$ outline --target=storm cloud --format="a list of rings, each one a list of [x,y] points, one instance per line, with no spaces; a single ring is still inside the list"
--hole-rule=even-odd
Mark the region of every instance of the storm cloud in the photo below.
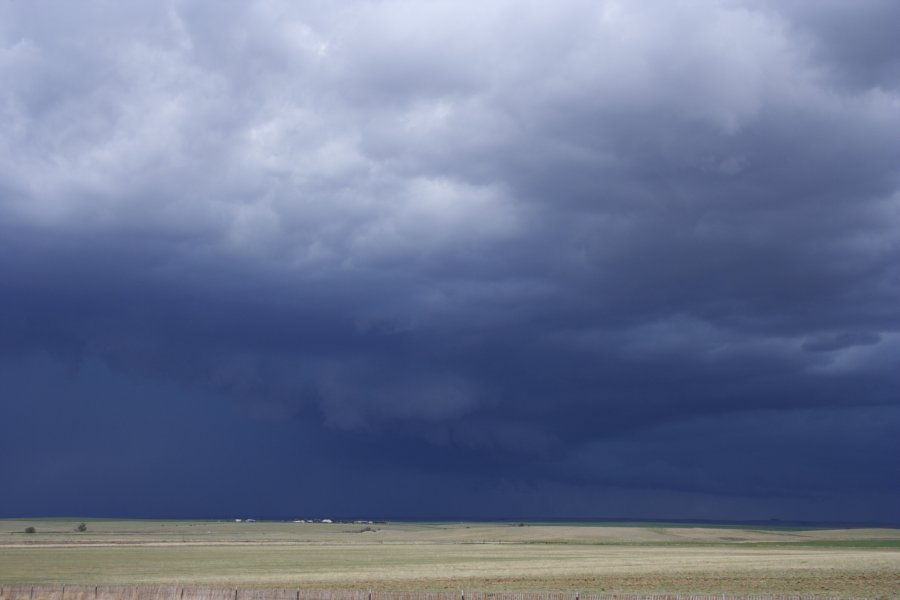
[[[900,44],[892,31],[900,16],[895,2],[755,2],[696,0],[673,2],[246,2],[66,3],[0,2],[0,387],[0,470],[13,491],[0,497],[0,513],[214,516],[243,512],[286,515],[316,512],[421,517],[602,517],[762,518],[900,521],[900,375]],[[83,491],[65,499],[48,492],[75,481]]]

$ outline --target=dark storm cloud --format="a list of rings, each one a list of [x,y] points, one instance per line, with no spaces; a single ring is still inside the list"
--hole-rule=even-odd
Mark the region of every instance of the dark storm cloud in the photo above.
[[[136,433],[128,463],[154,474],[148,422],[169,423],[173,414],[211,425],[202,436],[215,449],[240,439],[254,465],[253,485],[265,486],[299,469],[326,483],[330,471],[393,481],[366,500],[388,512],[495,515],[516,494],[518,514],[652,513],[653,504],[634,500],[649,490],[675,516],[800,516],[814,507],[821,518],[896,519],[897,385],[900,190],[900,112],[895,72],[900,46],[886,33],[893,4],[689,2],[480,3],[477,9],[453,3],[209,3],[172,1],[144,7],[88,3],[76,9],[51,2],[0,4],[0,347],[9,411],[32,420],[69,402],[99,416],[109,410],[84,398],[114,388]],[[101,461],[110,452],[63,428],[58,444],[38,453],[25,438],[12,436],[0,465],[25,481],[33,460],[69,456],[67,444]],[[230,450],[219,460],[184,441],[183,481],[204,464],[244,463]],[[402,490],[421,489],[421,482],[446,483],[455,493],[404,505]],[[164,511],[200,513],[196,499],[166,499]],[[47,394],[29,383],[43,372],[61,391]],[[7,510],[21,512],[29,499],[22,495]],[[245,496],[216,510],[240,510]],[[463,499],[478,489],[481,509]],[[328,506],[324,491],[309,506]],[[347,513],[366,508],[347,500]]]
[[[855,3],[849,3],[838,0],[828,0],[816,3],[792,1],[775,4],[800,35],[807,36],[807,41],[823,63],[822,67],[843,84],[867,88],[879,87],[896,89],[900,83],[900,57],[891,24],[900,18],[900,7],[888,0],[865,0]]]

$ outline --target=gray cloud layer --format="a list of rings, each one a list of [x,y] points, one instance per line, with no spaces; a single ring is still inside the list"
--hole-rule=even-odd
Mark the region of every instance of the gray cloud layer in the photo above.
[[[896,498],[897,396],[900,188],[900,47],[891,31],[900,16],[894,2],[757,3],[698,1],[675,2],[363,2],[331,3],[174,1],[151,3],[0,3],[0,352],[9,359],[43,352],[72,367],[96,359],[117,372],[234,400],[251,416],[292,421],[369,445],[358,459],[395,464],[413,474],[480,470],[532,485],[616,486],[714,494],[787,496],[853,490]],[[394,448],[411,442],[436,453],[433,463],[403,465]],[[697,438],[722,448],[721,457],[707,456]],[[858,451],[835,456],[837,441]]]

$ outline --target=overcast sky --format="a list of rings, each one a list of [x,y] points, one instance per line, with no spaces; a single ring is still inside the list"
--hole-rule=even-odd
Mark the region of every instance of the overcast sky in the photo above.
[[[0,516],[241,516],[467,518],[611,517],[900,521],[900,3],[893,0],[459,1],[0,1],[0,482]]]

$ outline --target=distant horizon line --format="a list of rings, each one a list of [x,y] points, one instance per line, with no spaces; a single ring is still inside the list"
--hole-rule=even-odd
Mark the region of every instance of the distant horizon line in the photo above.
[[[336,523],[340,522],[369,521],[387,523],[501,523],[514,525],[518,523],[534,525],[547,524],[555,525],[574,524],[633,524],[638,525],[661,524],[720,526],[767,526],[812,528],[829,527],[852,528],[900,528],[900,521],[822,520],[760,519],[700,519],[645,517],[463,517],[444,517],[362,516],[323,515],[319,516],[301,516],[236,514],[229,516],[91,516],[54,515],[32,516],[0,516],[0,520],[72,520],[95,521],[231,521],[251,519],[256,522],[293,522],[299,520],[321,521],[326,518]]]

